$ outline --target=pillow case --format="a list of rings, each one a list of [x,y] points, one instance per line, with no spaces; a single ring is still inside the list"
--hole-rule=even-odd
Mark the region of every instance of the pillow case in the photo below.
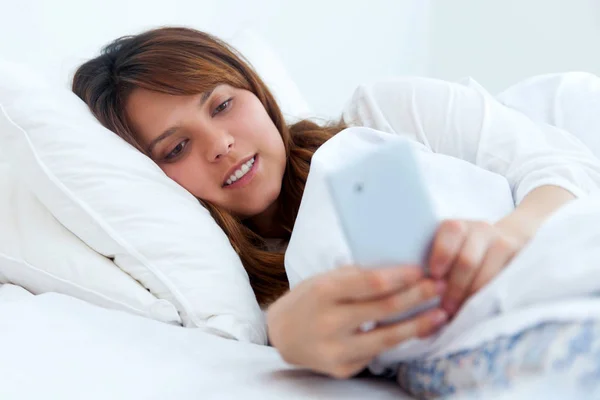
[[[95,252],[56,220],[52,215],[22,183],[9,168],[0,155],[0,224],[0,283],[10,283],[15,284],[35,294],[50,292],[58,292],[70,295],[102,307],[121,310],[172,324],[182,324],[176,308],[169,301],[157,299],[141,285],[120,269],[109,259]]]
[[[67,89],[46,84],[23,66],[0,62],[0,138],[9,161],[23,182],[58,221],[101,255],[112,258],[115,264],[145,287],[157,298],[167,300],[176,307],[185,326],[209,328],[231,338],[258,343],[266,343],[264,317],[250,286],[247,274],[226,236],[196,198],[168,177],[147,157],[99,124],[82,101]]]

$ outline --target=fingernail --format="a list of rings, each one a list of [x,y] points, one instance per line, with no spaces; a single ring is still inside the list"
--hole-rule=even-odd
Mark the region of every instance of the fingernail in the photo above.
[[[447,266],[445,261],[437,261],[430,266],[429,272],[432,278],[436,279],[440,279],[444,277]]]
[[[432,322],[435,326],[439,326],[445,323],[448,319],[448,314],[442,310],[436,310],[431,317]]]
[[[458,304],[455,300],[451,299],[445,299],[442,304],[442,308],[449,314],[453,315],[458,308]]]
[[[442,294],[445,292],[447,285],[448,284],[444,281],[438,281],[435,283],[436,287],[436,293],[441,295]]]

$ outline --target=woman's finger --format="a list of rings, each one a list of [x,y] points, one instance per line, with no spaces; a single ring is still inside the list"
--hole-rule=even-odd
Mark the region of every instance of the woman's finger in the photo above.
[[[418,337],[425,337],[433,333],[448,320],[448,315],[443,309],[434,309],[419,315],[409,320],[379,327],[370,331],[358,333],[354,337],[350,339],[349,346],[352,350],[350,359],[367,359],[372,358],[385,351],[407,340]]]
[[[441,279],[445,277],[455,260],[468,232],[468,227],[467,222],[458,220],[446,220],[441,223],[436,233],[430,253],[429,264],[430,275],[436,279]]]
[[[517,247],[504,239],[497,239],[490,247],[487,252],[483,261],[483,264],[473,281],[469,290],[469,296],[478,291],[490,282],[493,278],[497,276],[502,269],[507,265],[517,252]]]
[[[335,367],[329,374],[331,376],[338,379],[346,379],[351,377],[357,374],[363,370],[371,361],[374,358],[372,357],[354,360],[349,362]]]
[[[373,269],[368,269],[357,267],[344,267],[324,275],[318,280],[314,282],[315,287],[313,289],[315,294],[325,296],[333,299],[339,302],[349,302],[364,301],[383,297],[409,287],[422,278],[424,274],[421,268],[410,266],[402,266],[400,267],[393,267]]]
[[[488,249],[491,238],[490,231],[483,226],[475,226],[470,230],[469,234],[460,250],[455,262],[451,268],[448,280],[448,286],[442,302],[442,307],[451,315],[455,313],[458,309],[467,295],[469,290]]]
[[[446,287],[446,283],[442,281],[434,281],[427,279],[419,282],[404,291],[387,296],[382,298],[371,300],[361,303],[346,304],[340,311],[344,313],[339,316],[342,320],[340,325],[345,327],[349,330],[353,330],[357,328],[367,321],[381,321],[411,310],[443,294]]]

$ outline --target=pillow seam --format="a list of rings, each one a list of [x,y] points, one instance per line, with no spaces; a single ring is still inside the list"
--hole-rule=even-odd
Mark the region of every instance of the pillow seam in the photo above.
[[[27,261],[22,259],[20,260],[10,256],[0,251],[0,257],[15,263],[23,265],[36,272],[46,276],[83,291],[84,292],[95,295],[100,298],[107,301],[112,304],[122,306],[126,309],[136,312],[136,314],[145,316],[152,317],[151,313],[144,310],[113,299],[100,292],[86,288],[64,278],[59,277],[47,271],[45,271],[34,266]]]

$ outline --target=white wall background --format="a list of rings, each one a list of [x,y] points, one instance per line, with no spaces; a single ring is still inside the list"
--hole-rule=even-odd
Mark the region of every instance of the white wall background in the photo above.
[[[316,114],[322,116],[337,116],[341,107],[357,84],[393,75],[426,75],[447,79],[470,75],[494,92],[524,77],[540,73],[571,70],[586,70],[600,74],[600,0],[273,0],[18,0],[0,0],[0,57],[21,59],[36,64],[52,78],[67,83],[74,68],[86,59],[96,55],[102,45],[119,36],[162,25],[188,25],[227,38],[241,29],[252,28],[260,33],[280,56]]]
[[[429,75],[452,80],[465,75],[471,75],[490,90],[495,92],[527,76],[544,73],[574,70],[583,70],[600,74],[600,0],[432,0]]]
[[[86,59],[96,55],[102,45],[117,37],[161,25],[188,25],[226,38],[242,28],[253,28],[266,38],[283,60],[292,76],[317,114],[324,116],[336,115],[357,84],[364,81],[395,74],[419,74],[427,69],[427,48],[428,0],[226,0],[216,1],[194,0],[1,0],[2,6],[0,16],[0,56],[19,59],[38,64],[53,78],[66,82],[75,67]]]

